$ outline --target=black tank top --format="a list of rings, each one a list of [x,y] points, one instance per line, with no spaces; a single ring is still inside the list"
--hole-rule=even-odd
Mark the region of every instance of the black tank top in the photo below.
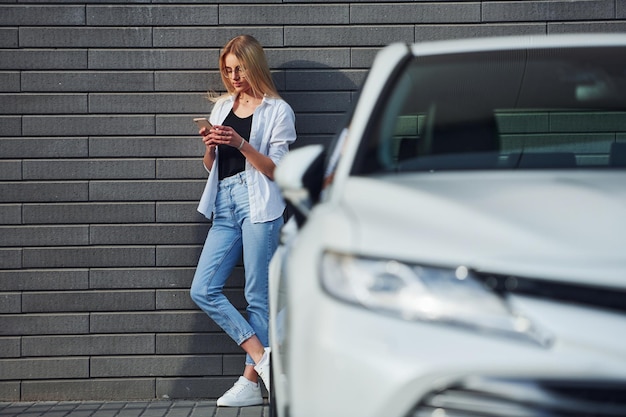
[[[228,145],[218,145],[219,152],[218,165],[218,176],[220,180],[229,177],[245,170],[245,158],[241,152],[236,148]],[[245,118],[240,118],[231,110],[222,124],[231,127],[242,137],[247,140],[248,140],[250,136],[253,114]]]

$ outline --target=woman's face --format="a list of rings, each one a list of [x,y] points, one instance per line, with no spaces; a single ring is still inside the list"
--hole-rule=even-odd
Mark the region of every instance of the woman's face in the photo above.
[[[224,73],[233,87],[236,93],[247,92],[251,87],[247,80],[245,76],[245,70],[243,65],[237,58],[234,54],[230,53],[225,56],[224,63],[225,65],[223,69]]]

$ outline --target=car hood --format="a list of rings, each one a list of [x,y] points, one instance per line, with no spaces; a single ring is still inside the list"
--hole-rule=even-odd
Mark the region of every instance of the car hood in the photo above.
[[[556,280],[623,287],[626,283],[626,171],[613,172],[583,171],[528,171],[506,172],[484,172],[417,173],[372,178],[350,177],[342,187],[339,205],[352,226],[352,246],[358,254],[384,257],[425,264],[454,267],[464,265],[481,271]]]

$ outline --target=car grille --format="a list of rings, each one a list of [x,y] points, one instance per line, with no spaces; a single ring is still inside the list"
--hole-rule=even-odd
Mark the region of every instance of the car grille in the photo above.
[[[461,383],[429,393],[412,411],[409,417],[566,417],[607,417],[626,416],[626,380],[617,382],[582,380],[536,380],[489,378],[476,378],[467,379]]]
[[[528,295],[534,297],[570,303],[613,311],[622,313],[626,312],[626,290],[622,288],[617,288],[578,284],[567,282],[560,282],[543,279],[506,275],[500,275],[474,271],[477,278],[483,282],[486,286],[503,295],[510,293]]]

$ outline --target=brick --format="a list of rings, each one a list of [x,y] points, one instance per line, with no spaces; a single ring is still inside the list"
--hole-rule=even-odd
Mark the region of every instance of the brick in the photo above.
[[[73,116],[24,116],[24,125],[23,134],[29,136],[39,136],[43,135],[58,136],[88,136],[96,133],[100,135],[123,135],[131,132],[136,135],[143,135],[154,134],[154,117],[143,115],[77,115]]]
[[[132,266],[136,267],[149,266],[153,266],[155,261],[155,251],[154,247],[90,247],[61,247],[39,248],[23,248],[23,263],[25,268],[69,268],[92,267],[119,267]]]
[[[188,115],[161,115],[157,116],[157,134],[162,135],[176,135],[185,134],[190,136],[184,140],[188,142],[185,147],[192,153],[187,153],[187,156],[201,157],[204,153],[204,146],[198,133],[198,126],[193,122],[193,118],[198,117],[208,117],[210,113],[210,109],[208,100],[204,107],[194,114]],[[179,137],[178,141],[182,141],[183,139]],[[171,154],[169,156],[176,156]]]
[[[21,390],[20,388],[22,384],[18,381],[7,381],[9,382],[0,381],[0,401],[13,402],[19,402],[21,398],[20,396]]]
[[[125,6],[111,5],[102,6],[96,5],[87,5],[87,24],[95,26],[197,26],[218,25],[217,13],[218,9],[218,5],[186,5],[182,6],[174,5],[123,5]]]
[[[294,70],[286,73],[286,90],[315,91],[344,90],[356,91],[362,84],[365,79],[367,72],[364,70]]]
[[[76,313],[72,314],[28,314],[6,315],[0,315],[0,335],[5,335],[9,336],[16,335],[35,335],[58,334],[85,334],[89,332],[89,314],[85,313]]]
[[[579,33],[622,33],[626,32],[626,22],[620,21],[601,21],[597,22],[581,22],[577,23],[567,22],[560,22],[548,23],[547,28],[547,33],[550,34]]]
[[[155,385],[154,378],[131,378],[117,379],[86,379],[74,380],[26,381],[22,383],[22,401],[64,401],[83,400],[100,401],[117,399],[138,400],[153,399],[155,394]]]
[[[0,160],[0,181],[22,180],[22,161],[16,160]]]
[[[0,48],[18,48],[18,42],[19,32],[17,28],[0,28]]]
[[[186,113],[199,112],[206,108],[206,93],[136,93],[126,94],[121,93],[113,94],[98,93],[90,94],[89,101],[89,108],[91,112],[98,113],[122,113],[126,114],[139,113],[162,113],[170,111],[173,109],[180,113]]]
[[[577,153],[596,154],[607,155],[610,149],[611,144],[614,140],[614,134],[597,135],[597,139],[590,145],[588,139],[581,135],[581,141],[584,137],[585,142],[581,144],[577,143],[574,136],[570,134],[559,135],[558,133],[553,135],[527,135],[524,141],[524,148],[530,151],[539,147],[543,152],[556,151],[554,152],[563,151],[566,147],[571,151]],[[503,149],[506,149],[507,138],[504,137]],[[513,149],[519,149],[519,139],[517,139],[517,146],[514,146]]]
[[[155,336],[150,334],[131,335],[73,335],[51,336],[27,336],[22,338],[22,356],[29,357],[85,356],[116,355],[142,355],[155,353]]]
[[[626,121],[623,120],[620,113],[607,112],[602,114],[592,114],[594,115],[573,113],[565,114],[555,114],[550,116],[550,127],[552,132],[564,132],[573,133],[590,132],[594,133],[599,132],[609,132],[622,131],[626,130]]]
[[[548,131],[550,124],[549,115],[545,114],[535,115],[521,113],[513,115],[511,114],[504,116],[499,116],[497,120],[499,132],[503,134],[516,133],[539,133]]]
[[[561,1],[555,0],[534,0],[532,1],[505,1],[483,2],[482,9],[483,21],[489,22],[500,21],[506,21],[510,22],[521,21],[550,21],[614,19],[614,0],[578,0],[574,2],[565,0]]]
[[[190,200],[197,201],[202,193],[206,180],[160,180],[158,181],[93,181],[90,185],[90,199],[104,201],[133,201],[156,200],[170,201],[185,200]]]
[[[162,136],[140,137],[126,137],[122,138],[114,137],[100,137],[91,139],[89,143],[90,155],[93,157],[105,158],[118,157],[133,157],[137,158],[152,157],[193,157],[202,158],[204,147],[200,138],[197,134],[197,127],[190,121],[192,117],[186,116],[178,119],[185,122],[183,123],[188,126],[190,136],[195,128],[196,137],[176,137]],[[171,124],[161,118],[157,118],[157,128],[160,134],[163,129],[162,124],[169,125]],[[182,132],[178,129],[178,133]]]
[[[87,94],[43,94],[23,93],[21,94],[0,94],[0,112],[7,114],[26,114],[43,113],[54,114],[83,113],[87,112]]]
[[[160,398],[164,396],[171,398],[205,398],[214,400],[218,398],[235,383],[236,378],[228,377],[192,378],[184,378],[156,378],[156,395]],[[214,401],[212,404],[199,408],[198,412],[195,416],[214,416],[216,408]],[[227,408],[219,408],[219,415],[224,417],[228,416],[224,412]]]
[[[147,311],[155,309],[155,294],[154,290],[112,291],[102,291],[90,290],[88,291],[56,292],[30,292],[22,294],[22,310],[24,313],[59,312],[82,312],[105,311]]]
[[[212,89],[223,88],[220,73],[215,71],[157,71],[154,75],[154,91],[187,91],[206,92]]]
[[[301,115],[298,119],[297,124],[297,128],[299,136],[303,134],[335,134],[341,125],[345,120],[345,116],[343,113],[325,114],[312,114]],[[299,146],[304,145],[303,141],[299,139],[297,142]]]
[[[156,310],[185,310],[196,309],[198,308],[189,295],[189,289],[180,290],[180,289],[174,290],[158,290],[156,294]],[[226,289],[224,292],[227,297],[235,307],[242,311],[246,308],[247,304],[241,288],[235,289]]]
[[[0,246],[17,246],[34,246],[57,245],[79,245],[88,244],[89,238],[89,228],[86,226],[0,226],[0,232],[2,239],[0,242]]]
[[[272,79],[279,94],[283,91],[287,90],[286,89],[285,84],[286,84],[285,79],[285,71],[283,70],[271,70]]]
[[[80,157],[87,157],[89,151],[87,138],[82,138],[78,137],[74,138],[33,138],[23,137],[21,138],[7,138],[0,140],[0,153],[3,157],[12,158],[57,158]],[[0,119],[0,124],[4,122]],[[20,122],[20,131],[21,129],[21,120]]]
[[[245,360],[245,355],[241,354],[236,355],[223,355],[223,363],[224,375],[229,375],[236,376],[240,375],[244,368]]]
[[[0,292],[0,314],[4,314],[21,313],[21,300],[22,298],[20,293],[16,293]]]
[[[18,224],[22,223],[22,205],[18,204],[0,204],[0,224],[7,225],[14,224]]]
[[[44,202],[67,201],[83,201],[87,200],[88,182],[74,182],[0,182],[0,202]]]
[[[198,311],[177,311],[175,312],[136,312],[102,313],[95,312],[90,315],[90,328],[92,333],[169,333],[212,332],[221,331],[221,329],[202,312]],[[2,316],[0,316],[1,323]]]
[[[162,267],[196,266],[202,249],[202,245],[195,246],[159,246],[156,250],[156,265]]]
[[[22,248],[15,249],[14,247],[10,249],[0,249],[0,269],[14,269],[22,267]]]
[[[230,26],[228,27],[204,27],[202,31],[195,27],[178,27],[174,28],[164,27],[158,27],[154,28],[154,47],[159,48],[221,48],[232,38],[241,34],[241,28]],[[270,27],[250,27],[245,31],[249,34],[253,36],[265,47],[270,47],[283,46],[282,28],[278,27],[274,28]],[[212,64],[217,65],[217,58]]]
[[[202,244],[206,236],[205,226],[201,225],[187,224],[146,224],[142,225],[92,225],[90,228],[90,243],[96,245],[132,245],[167,244],[171,245],[178,244]]]
[[[224,333],[186,334],[165,334],[161,333],[156,335],[156,353],[161,355],[178,354],[215,354],[232,353],[234,354],[241,353],[241,349],[229,336]]]
[[[205,223],[208,221],[202,214],[197,211],[198,203],[196,202],[157,202],[156,207],[156,221],[166,223],[172,222],[181,223]],[[205,227],[204,235],[206,235],[206,229]]]
[[[185,289],[181,290],[178,289],[174,290],[158,290],[156,293],[156,310],[185,310],[196,309],[197,307],[189,295],[189,289]],[[0,298],[1,300],[1,293]]]
[[[219,51],[202,49],[196,50],[172,49],[91,49],[89,56],[89,69],[96,70],[150,70],[199,69],[216,68],[219,55]]]
[[[242,287],[235,289],[226,289],[224,292],[226,296],[233,305],[238,309],[243,312],[244,312],[247,306],[247,302],[244,295]],[[246,313],[241,313],[244,314]]]
[[[22,134],[21,129],[21,116],[8,116],[0,115],[0,136],[13,136]],[[3,157],[10,157],[10,156],[1,151],[4,144],[5,138],[0,140],[0,154]]]
[[[23,269],[21,270],[0,270],[0,288],[9,291],[28,291],[51,290],[76,290],[89,288],[88,276],[89,272],[87,269],[79,270],[62,269],[54,270],[31,270]]]
[[[46,27],[34,27],[30,28],[21,28],[19,42],[21,48],[38,48],[53,47],[68,48],[115,47],[134,48],[149,47],[152,43],[152,30],[149,28],[120,27],[114,28],[105,28],[83,27],[76,28],[66,27],[62,28]]]
[[[101,289],[144,288],[189,288],[191,284],[195,270],[195,268],[169,268],[165,269],[149,268],[117,269],[110,268],[102,269],[92,268],[89,273],[90,288]]]
[[[16,92],[20,91],[20,76],[19,72],[0,72],[0,92]],[[0,38],[1,40],[4,32],[0,29]],[[0,48],[2,44],[1,43],[2,41],[0,40]]]
[[[109,203],[61,203],[27,204],[23,204],[23,222],[26,224],[45,224],[116,223],[147,223],[155,221],[155,204],[150,202],[142,203],[135,203],[131,202],[125,203],[107,202]],[[0,206],[0,214],[2,211],[2,206]]]
[[[37,50],[7,49],[5,50],[0,50],[0,69],[28,70],[47,69],[45,70],[62,69],[87,69],[87,50],[66,49],[44,50]]]
[[[91,377],[97,378],[108,377],[139,377],[148,375],[151,376],[166,376],[187,375],[191,376],[220,375],[222,370],[221,365],[221,357],[216,355],[197,356],[185,355],[176,355],[158,356],[142,356],[91,357]]]
[[[246,4],[244,5],[221,5],[219,11],[219,20],[220,24],[231,25],[300,25],[323,24],[349,24],[350,10],[348,5],[290,5],[286,4],[268,5],[260,5]]]
[[[5,358],[20,357],[21,353],[21,338],[17,337],[0,337],[0,358]]]
[[[4,5],[0,7],[0,25],[5,26],[26,26],[81,25],[85,25],[85,10],[84,6],[75,5],[67,6],[29,5]]]
[[[323,26],[285,27],[285,42],[286,46],[306,46],[310,47],[317,46],[383,46],[393,42],[405,42],[410,43],[414,42],[414,31],[413,26],[407,25],[379,25],[375,26],[352,26],[348,27],[338,26]]]
[[[306,48],[302,49],[296,48],[274,49],[270,48],[265,49],[268,63],[272,68],[294,69],[295,68],[342,68],[350,66],[350,48],[319,48]]]
[[[470,38],[500,36],[533,35],[542,35],[546,34],[546,27],[545,23],[531,23],[529,24],[480,24],[458,25],[416,25],[415,30],[415,38],[424,41],[429,41],[444,40],[458,38]]]
[[[350,24],[386,24],[395,23],[399,24],[416,23],[461,23],[480,22],[481,18],[481,2],[466,2],[460,3],[457,2],[453,3],[413,3],[405,4],[391,3],[363,4],[359,3],[350,5]]]
[[[183,179],[187,178],[202,179],[207,177],[207,172],[204,167],[201,158],[196,157],[192,159],[160,159],[156,161],[156,177],[159,179]]]
[[[1,380],[39,379],[64,378],[84,378],[89,376],[89,358],[69,358],[39,359],[8,359],[0,360],[0,367],[4,371],[0,375]]]
[[[348,92],[320,92],[294,93],[285,92],[283,97],[292,107],[296,113],[312,113],[340,111],[344,112],[349,109],[352,95]],[[300,118],[296,120],[299,122]]]
[[[65,179],[69,180],[80,179],[147,179],[155,177],[155,161],[144,159],[130,159],[118,160],[114,159],[102,160],[78,160],[74,159],[70,160],[56,159],[52,160],[40,160],[24,161],[24,180],[46,180]]]
[[[84,91],[95,92],[110,91],[108,92],[145,91],[154,91],[154,76],[152,72],[146,71],[129,72],[97,71],[29,71],[23,73],[21,77],[21,87],[22,91],[42,92],[80,92]]]

